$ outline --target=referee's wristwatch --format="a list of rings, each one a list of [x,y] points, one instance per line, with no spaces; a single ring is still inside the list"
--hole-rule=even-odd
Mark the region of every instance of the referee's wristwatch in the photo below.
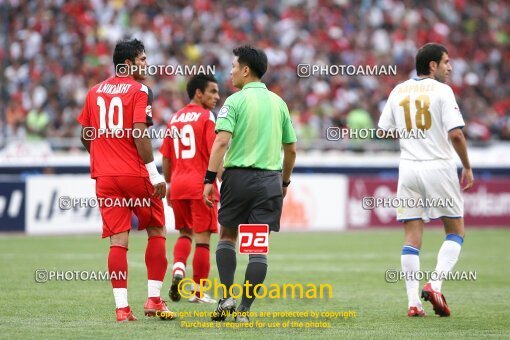
[[[286,188],[287,187],[290,185],[291,181],[291,180],[287,181],[282,181],[282,187]]]

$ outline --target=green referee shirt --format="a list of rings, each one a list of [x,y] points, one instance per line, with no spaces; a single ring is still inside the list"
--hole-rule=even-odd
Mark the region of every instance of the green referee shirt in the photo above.
[[[286,103],[276,94],[268,90],[265,84],[261,82],[250,82],[244,86],[242,90],[228,97],[218,114],[216,125],[216,132],[225,131],[232,133],[232,141],[224,162],[224,167],[250,167],[269,170],[282,170],[282,145],[297,142],[295,131],[291,123],[289,112]]]

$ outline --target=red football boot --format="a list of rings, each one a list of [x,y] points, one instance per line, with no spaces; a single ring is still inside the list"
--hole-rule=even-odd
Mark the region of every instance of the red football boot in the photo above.
[[[440,316],[450,316],[450,310],[448,306],[445,298],[443,294],[439,292],[433,290],[430,283],[426,283],[422,290],[421,297],[426,301],[430,301],[436,314]]]
[[[157,316],[165,320],[172,320],[176,318],[176,314],[168,309],[165,301],[161,299],[157,302],[152,298],[148,298],[144,306],[144,314],[150,317]]]
[[[116,318],[118,322],[125,322],[132,321],[136,321],[138,320],[133,314],[129,306],[122,308],[117,308],[116,311]]]
[[[408,316],[411,317],[422,317],[426,316],[426,314],[424,310],[417,307],[409,307],[408,312]]]

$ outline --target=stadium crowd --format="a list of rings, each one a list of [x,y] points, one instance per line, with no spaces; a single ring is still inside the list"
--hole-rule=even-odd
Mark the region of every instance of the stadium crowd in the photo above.
[[[510,20],[509,1],[434,0],[426,3],[414,0],[397,1],[385,0],[247,1],[243,2],[202,0],[169,2],[152,0],[32,1],[10,0],[0,3],[0,57],[2,61],[0,107],[0,134],[4,141],[10,138],[32,140],[54,137],[79,138],[79,126],[75,118],[79,115],[88,88],[114,73],[111,55],[115,41],[125,37],[137,37],[144,42],[150,64],[193,65],[215,65],[215,73],[220,85],[221,102],[234,91],[229,79],[232,49],[241,44],[251,44],[264,49],[268,56],[270,67],[264,79],[270,89],[282,96],[288,104],[300,143],[310,143],[325,138],[326,127],[353,125],[374,127],[391,88],[414,75],[414,56],[419,46],[430,41],[442,43],[448,48],[453,70],[451,83],[467,124],[465,131],[469,139],[482,141],[510,139]],[[152,76],[148,82],[155,95],[153,108],[154,120],[162,129],[170,115],[188,102],[185,88],[186,76]],[[398,76],[313,76],[300,79],[296,73],[297,64],[352,65],[396,65]]]

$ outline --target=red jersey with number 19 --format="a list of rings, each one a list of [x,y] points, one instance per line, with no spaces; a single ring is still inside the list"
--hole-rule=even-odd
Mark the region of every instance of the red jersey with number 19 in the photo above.
[[[170,200],[183,199],[202,199],[204,175],[207,169],[211,151],[215,138],[215,118],[213,113],[199,105],[191,103],[172,115],[168,125],[168,133],[160,149],[161,154],[170,160],[171,175],[170,186]],[[215,183],[215,194],[214,199],[218,200],[217,188]]]
[[[96,85],[88,92],[84,107],[78,119],[79,123],[86,129],[84,133],[86,139],[91,140],[90,154],[91,164],[91,177],[96,178],[102,176],[122,176],[149,177],[144,163],[137,151],[132,134],[134,123],[144,123],[152,126],[152,112],[151,108],[153,96],[150,88],[128,77],[112,77]],[[118,131],[114,134],[110,132],[121,128],[125,131]]]

